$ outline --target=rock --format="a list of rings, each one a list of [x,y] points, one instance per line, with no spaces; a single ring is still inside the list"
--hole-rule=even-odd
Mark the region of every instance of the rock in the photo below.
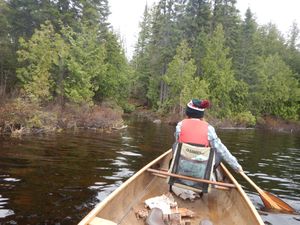
[[[161,122],[161,120],[159,119],[155,119],[153,122],[153,123],[160,124]]]

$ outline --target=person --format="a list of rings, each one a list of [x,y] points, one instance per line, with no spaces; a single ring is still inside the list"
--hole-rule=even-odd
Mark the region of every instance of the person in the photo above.
[[[185,143],[191,143],[200,145],[206,147],[210,147],[215,149],[216,158],[218,158],[217,162],[218,161],[224,160],[235,172],[239,173],[243,171],[242,166],[238,163],[237,159],[233,156],[227,148],[221,141],[218,137],[216,133],[215,128],[204,120],[204,113],[205,109],[209,107],[210,104],[208,100],[192,99],[187,105],[186,110],[186,114],[187,118],[179,122],[176,127],[175,136],[176,141],[175,144],[180,142]]]

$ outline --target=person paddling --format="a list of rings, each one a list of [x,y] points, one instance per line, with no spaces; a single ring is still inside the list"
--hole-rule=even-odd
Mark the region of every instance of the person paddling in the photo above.
[[[191,143],[206,147],[210,147],[215,149],[216,158],[218,159],[217,162],[224,160],[235,172],[239,173],[243,172],[242,166],[238,163],[237,159],[233,156],[217,135],[214,127],[208,123],[204,119],[204,113],[205,109],[209,107],[210,104],[208,100],[192,99],[187,105],[186,110],[186,114],[187,118],[181,121],[177,124],[175,133],[176,143]]]

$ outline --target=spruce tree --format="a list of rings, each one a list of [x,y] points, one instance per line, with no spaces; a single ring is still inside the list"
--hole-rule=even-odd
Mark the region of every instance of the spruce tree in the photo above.
[[[168,68],[166,73],[163,77],[164,82],[168,85],[168,89],[167,98],[163,104],[162,107],[169,111],[171,108],[174,111],[186,103],[180,101],[185,99],[181,99],[181,93],[185,86],[187,86],[186,84],[190,83],[189,81],[193,80],[196,70],[196,66],[194,65],[194,61],[191,57],[191,50],[188,45],[186,41],[182,41],[176,50],[176,54],[171,62],[169,63]]]
[[[220,23],[216,28],[216,29],[211,36],[207,38],[205,46],[206,46],[205,55],[202,61],[203,73],[203,78],[208,82],[211,95],[210,97],[212,100],[213,104],[216,108],[218,115],[222,117],[229,116],[231,112],[231,99],[230,94],[236,84],[234,73],[232,69],[232,62],[230,57],[229,59],[229,48],[225,46],[225,39],[223,29]]]
[[[245,19],[241,25],[241,31],[239,36],[239,40],[236,47],[236,57],[234,63],[236,70],[236,75],[237,79],[245,82],[249,85],[253,84],[255,63],[256,63],[257,51],[255,44],[255,37],[257,30],[257,26],[258,26],[250,9],[248,8],[245,14]]]
[[[236,4],[236,0],[214,0],[213,3],[213,9],[212,26],[214,30],[218,25],[218,24],[222,24],[223,26],[224,34],[226,41],[226,46],[228,46],[230,50],[230,53],[231,57],[235,57],[235,47],[238,40],[240,22],[241,22],[239,15],[239,11],[237,9],[235,5]]]
[[[135,47],[133,58],[131,63],[135,70],[135,83],[133,92],[136,97],[144,104],[148,105],[147,94],[149,87],[149,82],[151,67],[149,62],[150,62],[149,46],[151,38],[151,16],[148,9],[147,4],[144,11],[143,18],[139,26],[140,29],[138,37],[138,41]]]
[[[289,32],[289,36],[287,41],[286,62],[291,68],[295,73],[297,79],[300,81],[300,30],[298,27],[297,23],[294,22],[291,27]]]

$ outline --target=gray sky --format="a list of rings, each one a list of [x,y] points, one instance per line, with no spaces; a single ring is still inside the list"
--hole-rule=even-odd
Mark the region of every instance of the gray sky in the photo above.
[[[283,34],[287,34],[294,20],[298,23],[298,27],[300,28],[300,0],[287,0],[283,1],[275,0],[237,0],[237,8],[241,11],[241,15],[244,16],[246,9],[249,7],[256,17],[257,22],[261,25],[271,22],[276,24]],[[146,1],[150,7],[154,2],[158,2],[158,0],[109,0],[110,9],[112,14],[109,19],[115,31],[119,33],[123,41],[127,56],[131,58],[135,44],[137,40],[139,29],[139,22],[141,21],[146,3]]]

